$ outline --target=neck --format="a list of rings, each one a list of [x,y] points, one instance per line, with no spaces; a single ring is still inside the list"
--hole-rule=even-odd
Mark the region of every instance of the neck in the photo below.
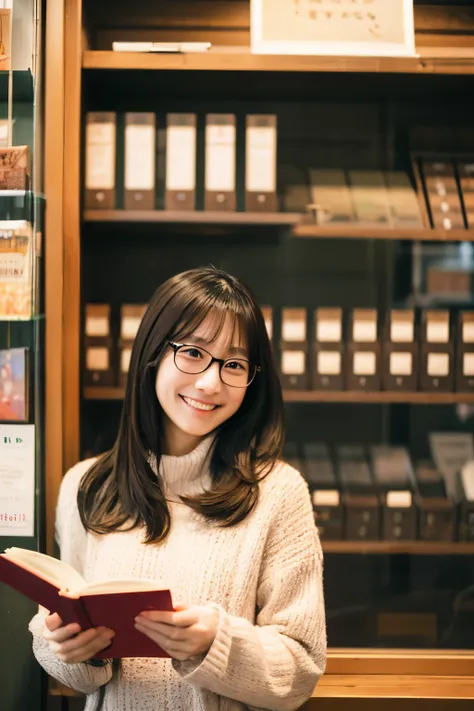
[[[164,418],[163,427],[164,430],[162,442],[162,454],[178,457],[187,455],[195,449],[205,438],[204,436],[196,436],[185,433],[175,426],[168,418]]]
[[[210,464],[215,437],[214,432],[203,439],[193,451],[183,455],[170,454],[162,453],[158,468],[155,456],[151,454],[150,463],[155,473],[159,471],[164,487],[164,494],[169,501],[178,500],[180,496],[191,496],[201,493],[210,486]]]

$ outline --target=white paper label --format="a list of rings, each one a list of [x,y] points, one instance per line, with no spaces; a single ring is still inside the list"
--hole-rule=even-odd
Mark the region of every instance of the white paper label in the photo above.
[[[92,371],[106,371],[109,367],[109,352],[107,348],[103,347],[90,347],[86,349],[86,369]]]
[[[337,351],[319,351],[317,355],[317,370],[320,375],[339,375],[341,371],[341,354]]]
[[[394,376],[408,376],[412,374],[412,353],[398,353],[394,352],[390,354],[390,374]]]
[[[340,501],[340,496],[339,491],[335,490],[319,490],[314,492],[313,490],[312,497],[313,506],[332,506],[330,507],[338,506]]]
[[[99,337],[107,336],[109,333],[109,321],[107,317],[103,317],[87,316],[86,319],[85,330],[86,336]]]
[[[176,126],[170,125],[167,129],[166,175],[166,190],[191,191],[195,189],[196,173],[196,128],[193,126]]]
[[[115,141],[116,131],[114,123],[88,123],[86,126],[86,155],[85,184],[87,189],[96,190],[110,190],[114,188],[115,184]]]
[[[152,125],[140,125],[128,124],[125,129],[125,190],[137,190],[150,191],[155,189],[155,127]]]
[[[427,361],[427,371],[429,376],[436,377],[445,377],[449,375],[449,354],[429,353]]]
[[[246,128],[246,191],[253,192],[272,193],[276,192],[276,131],[275,127],[259,127],[251,126]]]
[[[282,352],[282,373],[286,375],[299,375],[305,373],[306,363],[306,355],[304,351],[294,351],[286,350]]]
[[[284,316],[282,324],[282,339],[287,342],[302,342],[306,341],[306,320],[303,318],[292,318]]]
[[[127,340],[132,340],[135,338],[141,322],[141,318],[134,316],[123,316],[121,323],[121,338]]]
[[[448,320],[444,321],[440,321],[434,320],[428,318],[427,327],[427,341],[430,343],[448,343],[449,339],[449,324]]]
[[[358,342],[375,342],[377,338],[377,325],[375,320],[355,319],[353,326],[353,341]]]
[[[362,376],[373,376],[376,372],[376,354],[371,352],[358,351],[354,353],[353,364],[353,371],[355,375]]]
[[[462,341],[465,343],[474,343],[474,321],[472,322],[463,322],[462,337]]]
[[[205,187],[206,191],[214,191],[235,192],[236,148],[236,129],[234,125],[206,125],[206,132],[205,180]]]
[[[123,348],[121,354],[121,372],[123,373],[127,373],[129,372],[130,364],[132,349],[130,348]]]
[[[391,320],[390,340],[395,343],[405,343],[414,341],[414,325],[412,321],[406,320],[397,320]]]
[[[386,497],[386,506],[389,508],[410,508],[412,504],[412,493],[409,491],[388,491]]]
[[[35,425],[17,425],[0,425],[0,536],[19,537],[34,537],[35,462]]]
[[[474,376],[474,353],[465,353],[463,356],[463,375],[467,377],[468,376]]]
[[[324,319],[318,319],[317,324],[317,331],[316,338],[318,342],[340,342],[342,338],[342,325],[339,319],[330,320]]]

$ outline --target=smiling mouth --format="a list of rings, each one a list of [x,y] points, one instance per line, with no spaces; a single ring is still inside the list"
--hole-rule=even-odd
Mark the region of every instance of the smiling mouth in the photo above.
[[[182,399],[186,404],[194,409],[205,412],[210,412],[214,410],[220,406],[213,404],[206,404],[195,400],[191,398],[180,395]]]

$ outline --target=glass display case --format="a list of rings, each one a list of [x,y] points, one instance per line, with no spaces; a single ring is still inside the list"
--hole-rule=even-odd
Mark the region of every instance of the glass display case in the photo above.
[[[0,527],[0,550],[15,546],[44,551],[44,348],[45,328],[44,307],[43,232],[44,204],[42,170],[42,106],[41,47],[42,5],[34,0],[8,0],[0,6],[0,508],[2,512]],[[35,605],[3,584],[0,588],[0,615],[3,632],[0,642],[2,673],[1,706],[9,711],[26,708],[39,708],[45,693],[45,683],[32,653],[28,622],[35,613]],[[18,468],[12,469],[14,460],[7,447],[13,440],[25,453],[17,456]],[[24,463],[34,460],[34,471]]]

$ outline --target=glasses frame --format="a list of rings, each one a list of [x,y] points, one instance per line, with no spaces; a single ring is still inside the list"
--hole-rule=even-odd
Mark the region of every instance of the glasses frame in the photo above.
[[[196,375],[201,374],[210,368],[215,362],[219,364],[219,376],[222,383],[227,386],[240,389],[248,387],[254,380],[258,372],[260,372],[261,368],[245,358],[232,358],[222,359],[214,357],[211,353],[204,348],[191,344],[168,341],[169,345],[172,349],[174,353],[174,363],[176,368],[181,372],[188,374]],[[195,348],[207,354],[211,359],[208,365],[201,370],[195,373],[188,373],[180,368],[179,367],[176,362],[176,357],[179,349],[186,346],[190,348]],[[252,377],[245,386],[231,385],[223,380],[222,375],[222,369],[227,362],[231,362],[236,360],[241,360],[247,362],[254,369]]]

